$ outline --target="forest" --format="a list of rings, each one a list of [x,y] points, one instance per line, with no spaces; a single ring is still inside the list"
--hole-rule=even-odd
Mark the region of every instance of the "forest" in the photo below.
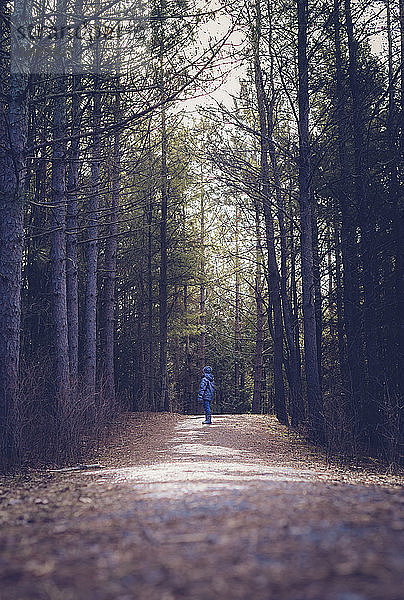
[[[28,465],[77,461],[123,410],[197,414],[197,393],[203,365],[211,365],[216,378],[215,414],[273,413],[281,423],[297,429],[309,439],[347,457],[373,453],[389,463],[399,463],[404,453],[403,370],[403,296],[404,0],[141,0],[15,0],[1,3],[0,238],[0,472]]]

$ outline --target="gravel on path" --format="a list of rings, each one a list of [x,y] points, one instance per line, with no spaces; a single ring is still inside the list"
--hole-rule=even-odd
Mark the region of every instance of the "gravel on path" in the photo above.
[[[38,471],[0,479],[0,600],[404,600],[404,506],[403,479],[366,468],[347,468],[328,464],[324,456],[272,417],[253,415],[224,415],[215,417],[213,426],[201,426],[202,417],[161,414],[125,414],[115,429],[112,442],[94,457],[104,468],[59,473]]]

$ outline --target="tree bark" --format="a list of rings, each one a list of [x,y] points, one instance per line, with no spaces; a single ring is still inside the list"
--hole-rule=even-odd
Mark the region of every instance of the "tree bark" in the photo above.
[[[53,119],[52,170],[52,191],[51,195],[52,209],[52,228],[50,258],[51,262],[51,274],[53,329],[53,343],[55,367],[54,382],[57,401],[62,410],[68,406],[70,390],[70,377],[67,313],[66,272],[66,190],[65,185],[66,163],[66,144],[64,139],[66,124],[66,112],[65,103],[62,99],[66,91],[66,79],[62,74],[55,82],[55,95],[60,97],[55,101]]]
[[[148,344],[147,367],[147,392],[148,406],[149,410],[156,410],[154,395],[153,357],[153,345],[154,340],[153,331],[153,272],[152,268],[153,250],[153,203],[152,192],[150,189],[148,195],[147,220],[147,337]]]
[[[94,68],[96,72],[93,76],[93,106],[92,123],[93,129],[90,196],[88,200],[87,255],[87,266],[84,317],[85,344],[84,351],[84,388],[90,402],[94,401],[96,390],[97,356],[97,281],[98,259],[98,218],[100,187],[100,175],[101,141],[100,132],[101,114],[100,80],[97,70],[99,66],[99,49],[97,44],[95,50]]]
[[[292,213],[290,216],[290,241],[291,287],[291,304],[293,308],[291,311],[291,324],[294,343],[296,350],[296,355],[297,371],[300,384],[300,400],[296,408],[299,412],[296,420],[301,421],[305,419],[305,410],[304,399],[301,387],[301,359],[300,340],[299,317],[299,308],[297,291],[296,270],[296,255],[294,239],[294,217]],[[292,425],[295,421],[295,418],[292,414]]]
[[[43,350],[49,343],[49,328],[44,328],[43,317],[48,308],[46,299],[49,295],[49,284],[42,271],[38,259],[38,253],[42,244],[40,238],[33,238],[33,232],[45,227],[46,210],[41,204],[46,194],[46,185],[47,163],[46,152],[42,151],[39,160],[34,162],[35,168],[34,200],[35,204],[31,206],[29,226],[26,236],[28,240],[26,274],[26,301],[27,307],[26,326],[28,330],[26,334],[27,345],[26,349],[31,357],[43,355]],[[42,142],[45,138],[45,127],[41,133]]]
[[[396,304],[398,308],[398,325],[397,329],[398,343],[398,362],[399,366],[397,380],[398,398],[397,400],[400,405],[399,419],[400,443],[400,450],[403,454],[404,442],[404,410],[402,400],[404,396],[404,370],[402,366],[404,358],[404,279],[403,275],[404,269],[404,245],[402,242],[402,233],[404,230],[404,208],[402,198],[398,205],[398,219],[396,220],[395,235],[395,249],[396,259],[395,278]],[[399,138],[399,158],[402,166],[404,163],[404,57],[404,0],[399,0],[400,30],[401,60],[401,69],[400,90],[401,94],[399,110],[400,123]],[[402,182],[402,172],[401,174],[401,184]]]
[[[270,3],[268,6],[268,48],[270,60],[269,81],[271,90],[269,98],[263,86],[263,98],[266,112],[268,131],[268,149],[271,163],[274,182],[281,254],[280,259],[280,291],[284,326],[288,351],[288,358],[286,371],[289,385],[291,422],[294,427],[302,420],[304,415],[300,363],[293,334],[292,317],[292,311],[287,292],[287,254],[286,231],[284,221],[284,194],[282,190],[281,175],[278,163],[278,158],[273,134],[275,125],[274,113],[275,109],[274,59],[272,44],[272,15]]]
[[[205,197],[203,188],[202,186],[200,198],[200,242],[201,246],[200,250],[201,254],[201,263],[200,274],[201,280],[200,291],[199,322],[200,333],[199,340],[199,364],[201,372],[205,364],[205,344],[206,330],[205,332],[206,324],[206,297],[205,274],[205,262],[206,264],[205,255]]]
[[[341,252],[343,265],[343,313],[346,338],[346,346],[347,362],[345,356],[345,345],[343,341],[343,328],[340,321],[338,328],[340,361],[342,375],[346,373],[345,363],[348,362],[350,386],[350,398],[347,404],[348,417],[355,436],[359,435],[359,421],[365,394],[365,365],[362,341],[362,322],[359,281],[359,261],[357,253],[356,232],[356,225],[357,219],[352,200],[347,192],[346,183],[349,177],[349,171],[347,162],[346,127],[344,79],[341,47],[340,32],[339,0],[334,0],[334,28],[335,50],[336,84],[336,110],[339,164],[339,180],[337,188],[338,200],[342,218],[341,235]],[[337,295],[337,301],[342,302]]]
[[[115,124],[113,143],[113,154],[111,174],[112,178],[111,202],[105,250],[104,266],[105,272],[103,292],[103,335],[104,341],[103,348],[104,390],[107,401],[113,406],[115,401],[115,376],[114,361],[115,309],[115,285],[117,265],[118,229],[120,190],[121,164],[120,131],[119,126],[121,109],[120,108],[120,94],[118,90],[115,96],[114,116]]]
[[[363,269],[362,281],[364,296],[364,332],[368,379],[367,391],[363,397],[361,420],[364,426],[363,439],[371,439],[372,443],[380,444],[380,408],[383,392],[383,376],[380,369],[381,361],[375,314],[380,304],[377,280],[377,262],[375,242],[373,234],[374,224],[373,210],[369,198],[369,190],[367,180],[367,166],[365,162],[366,151],[364,140],[364,101],[359,79],[358,46],[354,34],[350,0],[344,0],[346,28],[347,32],[349,60],[348,65],[348,81],[352,102],[352,115],[354,158],[354,191],[356,203],[358,210],[358,222],[361,232],[360,240],[361,258]]]
[[[348,370],[346,348],[344,330],[344,325],[342,283],[341,247],[340,240],[339,226],[336,221],[334,224],[334,236],[335,258],[335,282],[337,325],[338,348],[338,352],[340,371],[343,383],[348,377]]]
[[[307,400],[310,434],[317,439],[324,439],[325,433],[321,390],[320,386],[314,300],[313,250],[312,233],[312,213],[310,189],[310,154],[309,131],[309,99],[308,76],[307,43],[308,0],[297,0],[298,28],[298,87],[299,127],[299,194],[301,237],[301,256],[303,307],[305,368],[307,388]]]
[[[55,365],[54,376],[55,393],[61,426],[63,431],[65,424],[65,415],[70,405],[70,377],[67,312],[66,267],[66,141],[66,77],[64,73],[64,49],[60,40],[55,61],[57,72],[54,83],[54,93],[53,124],[51,197],[52,211],[52,228],[50,258],[51,262],[51,275],[54,361]],[[63,26],[66,12],[66,0],[60,0],[57,5],[57,26]],[[64,446],[67,440],[60,440],[60,444]]]
[[[77,138],[72,140],[69,159],[68,182],[66,256],[67,261],[66,266],[67,302],[68,324],[69,359],[71,384],[73,395],[77,388],[78,376],[78,347],[79,325],[78,292],[78,251],[77,247],[78,211],[78,191],[79,169],[79,139],[78,135],[79,129],[78,117],[79,105],[78,95],[75,92],[78,81],[75,76],[73,80],[72,115],[72,136],[77,135]]]
[[[330,339],[334,338],[335,330],[335,323],[333,314],[334,294],[333,292],[334,290],[333,263],[332,258],[332,243],[333,241],[331,233],[330,228],[328,228],[327,233],[327,268],[328,290],[328,309],[329,331]]]
[[[167,156],[166,108],[163,106],[161,114],[161,209],[160,232],[160,270],[159,293],[159,314],[160,336],[160,410],[169,411],[168,375],[167,370],[167,351],[168,329],[168,301],[167,264],[167,252],[168,248],[167,235],[168,203],[168,181]]]
[[[400,142],[401,156],[404,156],[404,69],[401,67],[400,80],[401,102],[400,107],[401,117],[400,124],[401,122],[400,133]],[[404,61],[404,0],[399,0],[399,10],[400,32],[401,61],[401,66]]]
[[[185,347],[185,362],[184,385],[184,400],[183,404],[185,409],[186,414],[193,414],[196,410],[195,401],[191,399],[191,384],[190,373],[191,363],[190,342],[190,338],[188,330],[188,289],[187,285],[184,285],[183,294],[183,298],[185,318],[186,324]]]
[[[67,303],[70,380],[73,397],[77,394],[78,374],[79,322],[78,289],[78,197],[80,162],[80,127],[81,123],[80,112],[80,90],[82,78],[79,74],[72,74],[71,122],[71,133],[72,139],[70,144],[69,155],[67,193],[67,204],[66,269]],[[81,39],[76,35],[73,40],[72,59],[75,69],[78,73],[81,65]],[[75,13],[79,23],[82,16],[82,0],[76,0],[75,7]]]
[[[22,267],[23,242],[24,192],[28,124],[27,113],[27,98],[28,76],[24,71],[24,63],[20,72],[11,72],[7,81],[6,74],[9,69],[7,46],[10,30],[6,25],[9,15],[5,3],[0,11],[2,19],[1,28],[2,39],[1,76],[2,90],[8,90],[8,105],[1,99],[0,144],[0,469],[6,470],[18,463],[18,414],[20,334]],[[17,22],[29,22],[30,6],[23,0],[14,0],[14,16]],[[15,51],[13,39],[10,48]]]
[[[240,397],[240,352],[241,348],[240,333],[240,272],[239,249],[239,226],[238,222],[239,216],[239,212],[236,204],[235,227],[235,303],[234,326],[234,404],[238,410]]]
[[[268,262],[268,281],[274,317],[274,380],[275,396],[274,400],[276,416],[281,423],[288,424],[288,418],[286,410],[285,394],[283,376],[283,328],[279,278],[275,247],[273,218],[271,209],[268,155],[268,126],[265,108],[265,95],[259,53],[259,45],[261,33],[261,15],[259,1],[255,2],[257,12],[254,45],[254,63],[255,85],[257,98],[260,129],[261,163],[261,189],[263,202]]]
[[[317,216],[317,211],[313,210],[312,218],[313,260],[314,293],[315,295],[314,301],[316,325],[317,357],[319,376],[321,386],[322,368],[322,331],[323,327],[322,310],[321,274],[320,267],[320,258],[318,233]],[[314,195],[312,195],[312,207],[314,210]]]
[[[263,366],[263,343],[264,323],[263,290],[261,257],[261,253],[259,208],[256,202],[256,205],[256,259],[255,288],[256,316],[256,333],[255,342],[254,365],[254,381],[252,407],[252,413],[257,414],[261,413],[261,398],[262,388]]]

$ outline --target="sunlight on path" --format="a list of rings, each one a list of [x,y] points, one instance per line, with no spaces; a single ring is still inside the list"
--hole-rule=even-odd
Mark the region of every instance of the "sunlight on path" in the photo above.
[[[0,600],[402,600],[402,574],[404,570],[404,494],[397,477],[327,465],[322,454],[267,415],[216,416],[213,426],[202,426],[200,416],[128,414],[123,416],[113,442],[97,459],[110,468],[80,472],[38,474],[36,482],[10,489],[10,501],[3,515],[0,544],[5,549],[0,557]]]
[[[134,485],[137,492],[145,496],[179,498],[187,494],[220,491],[226,488],[239,489],[252,484],[270,484],[274,482],[307,482],[313,479],[314,471],[282,467],[275,467],[248,451],[215,444],[211,438],[211,432],[225,427],[225,423],[230,416],[216,417],[214,425],[202,428],[200,417],[188,417],[177,425],[174,437],[168,441],[167,448],[159,450],[160,460],[155,464],[97,471],[86,471],[91,475],[99,475],[101,485],[104,478],[112,478],[117,483],[129,483]]]

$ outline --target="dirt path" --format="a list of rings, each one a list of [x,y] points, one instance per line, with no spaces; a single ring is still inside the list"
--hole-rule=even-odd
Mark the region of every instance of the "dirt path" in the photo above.
[[[237,600],[404,600],[404,496],[401,478],[378,475],[362,469],[329,468],[323,457],[271,418],[260,416],[217,416],[212,427],[202,427],[201,418],[166,415],[128,415],[116,431],[114,444],[99,453],[104,469],[74,473],[31,473],[23,477],[2,479],[0,491],[0,600]]]

